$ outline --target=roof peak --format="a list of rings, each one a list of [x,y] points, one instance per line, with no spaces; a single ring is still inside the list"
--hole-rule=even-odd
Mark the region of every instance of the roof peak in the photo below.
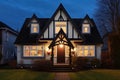
[[[34,13],[32,16],[32,18],[37,18],[36,14]]]
[[[87,13],[86,16],[85,15],[84,19],[90,19],[89,15]]]

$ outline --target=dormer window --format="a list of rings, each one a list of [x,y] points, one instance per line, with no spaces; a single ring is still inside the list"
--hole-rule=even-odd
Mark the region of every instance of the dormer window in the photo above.
[[[39,33],[39,24],[37,23],[31,23],[31,33]]]
[[[82,27],[82,33],[90,33],[90,24],[83,24]]]

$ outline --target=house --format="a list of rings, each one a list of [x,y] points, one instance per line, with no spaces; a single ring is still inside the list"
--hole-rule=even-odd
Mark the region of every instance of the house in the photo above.
[[[23,64],[28,65],[32,64],[34,60],[43,60],[43,59],[47,60],[51,60],[53,65],[57,65],[61,64],[66,65],[70,65],[71,63],[73,54],[74,54],[78,57],[96,58],[100,60],[101,58],[102,39],[101,38],[96,26],[93,20],[87,15],[83,18],[71,18],[70,16],[61,3],[54,13],[51,18],[38,18],[34,13],[33,16],[30,18],[26,18],[26,19],[20,32],[15,42],[15,43],[17,47],[17,64]]]
[[[0,54],[2,54],[2,59],[0,63],[3,64],[11,60],[12,59],[14,59],[16,55],[16,47],[14,46],[14,42],[17,36],[18,32],[11,28],[7,25],[0,21]]]

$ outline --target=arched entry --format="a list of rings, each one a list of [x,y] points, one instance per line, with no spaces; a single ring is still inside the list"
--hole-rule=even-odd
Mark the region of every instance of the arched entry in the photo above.
[[[70,41],[67,37],[63,30],[61,28],[59,32],[49,46],[49,49],[52,48],[51,61],[52,59],[53,64],[67,64],[65,63],[70,64],[71,64],[71,49],[75,48],[74,47]],[[67,63],[68,62],[70,63]]]

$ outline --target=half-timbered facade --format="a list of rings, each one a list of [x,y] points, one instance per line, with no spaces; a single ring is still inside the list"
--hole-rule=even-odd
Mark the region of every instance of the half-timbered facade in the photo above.
[[[38,18],[35,14],[30,18],[26,18],[26,19],[20,32],[17,38],[15,43],[17,47],[17,63],[20,64],[21,64],[22,61],[22,64],[32,64],[34,60],[42,60],[40,59],[51,60],[53,64],[53,65],[62,64],[70,65],[72,60],[71,56],[82,57],[95,58],[99,59],[101,58],[101,54],[102,40],[100,36],[96,26],[93,20],[87,14],[83,19],[81,18],[71,18],[70,16],[65,9],[61,3],[51,18]]]

